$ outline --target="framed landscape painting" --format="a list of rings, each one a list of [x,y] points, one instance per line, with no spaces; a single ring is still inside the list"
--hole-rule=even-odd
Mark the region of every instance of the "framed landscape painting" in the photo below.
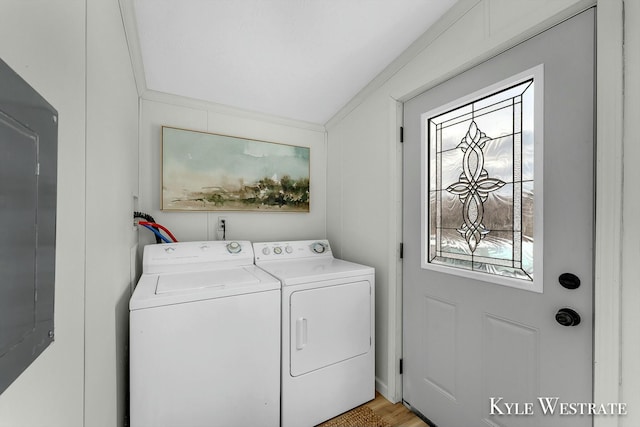
[[[281,212],[309,212],[310,158],[310,148],[162,126],[162,209],[166,211],[258,211]]]

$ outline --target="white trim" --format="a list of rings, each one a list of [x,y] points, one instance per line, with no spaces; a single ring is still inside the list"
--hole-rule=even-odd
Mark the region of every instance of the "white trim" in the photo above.
[[[232,116],[236,118],[242,118],[270,123],[296,128],[320,132],[326,132],[325,126],[319,124],[308,122],[246,110],[234,107],[202,100],[180,96],[152,90],[147,90],[140,96],[145,100],[207,111]]]
[[[119,0],[119,5],[124,28],[125,37],[133,70],[134,78],[139,97],[147,90],[146,81],[142,56],[138,34],[137,25],[135,17],[135,12],[132,0]]]
[[[594,316],[594,402],[620,402],[621,362],[621,259],[622,223],[623,119],[623,0],[599,0],[597,11],[597,92],[596,205],[595,248]],[[594,417],[594,427],[620,426],[623,421],[617,417]]]
[[[637,120],[640,116],[640,27],[640,1],[625,1],[624,6],[624,118],[624,144],[623,207],[621,275],[621,361],[622,387],[620,399],[627,404],[628,408],[634,408],[624,419],[624,426],[640,426],[640,351],[640,342],[637,325],[640,324],[640,312],[638,308],[640,301],[640,286],[638,286],[638,273],[637,264],[640,257],[640,246],[638,242],[640,227],[637,221],[637,216],[640,211],[640,194],[636,185],[640,180],[640,169],[636,166],[640,156],[640,147],[637,136]]]
[[[387,385],[376,376],[375,379],[375,390],[378,392],[388,400],[391,400],[387,397],[389,394],[389,390]],[[396,402],[391,402],[394,403]]]
[[[543,167],[544,151],[543,147],[544,125],[544,65],[534,67],[426,112],[421,115],[421,135],[420,139],[421,151],[421,262],[422,268],[505,286],[541,293],[543,292],[543,250],[544,246],[543,235],[543,198],[544,194]],[[427,235],[428,225],[427,204],[428,191],[424,188],[427,182],[427,169],[426,165],[429,160],[426,139],[426,122],[432,117],[442,113],[525,81],[534,78],[534,185],[535,189],[534,208],[534,278],[533,282],[452,267],[427,262]]]
[[[402,124],[402,114],[403,104],[389,97],[389,123],[391,123],[389,135],[388,153],[390,161],[389,182],[396,184],[390,188],[389,221],[389,233],[390,241],[388,259],[389,264],[388,281],[388,322],[387,327],[389,339],[387,351],[387,364],[388,380],[383,389],[377,387],[378,391],[390,402],[396,403],[402,400],[402,376],[399,370],[399,361],[402,355],[402,262],[400,258],[399,247],[402,240],[402,147],[400,140],[400,128]]]
[[[403,315],[403,289],[401,285],[403,279],[402,260],[400,257],[400,244],[403,240],[402,229],[403,231],[403,219],[402,215],[403,195],[402,176],[403,178],[403,144],[400,139],[400,135],[398,135],[396,146],[396,171],[395,175],[396,183],[396,199],[395,201],[397,214],[395,227],[396,235],[396,247],[398,251],[398,255],[396,259],[396,282],[399,286],[395,286],[396,304],[391,308],[396,311],[390,314],[395,315],[396,319],[395,329],[393,331],[395,338],[395,359],[397,362],[395,373],[397,379],[396,382],[394,403],[402,400],[402,392],[403,388],[402,375],[399,368],[399,362],[403,355],[403,331],[402,327]],[[396,113],[395,118],[397,131],[403,124],[404,104],[394,99]]]

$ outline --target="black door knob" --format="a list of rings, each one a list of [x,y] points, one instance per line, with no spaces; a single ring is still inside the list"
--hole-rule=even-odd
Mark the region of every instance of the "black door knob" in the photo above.
[[[581,320],[580,316],[577,312],[572,309],[568,308],[562,308],[556,313],[555,318],[558,323],[564,326],[575,326],[579,324]]]

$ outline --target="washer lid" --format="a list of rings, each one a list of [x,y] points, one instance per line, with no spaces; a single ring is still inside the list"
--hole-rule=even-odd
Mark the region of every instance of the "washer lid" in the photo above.
[[[272,276],[255,266],[255,265],[232,268],[203,271],[195,271],[179,273],[143,274],[140,279],[134,291],[129,304],[130,310],[142,309],[221,298],[232,297],[252,293],[276,290],[280,289],[280,282]]]
[[[342,260],[331,257],[329,258],[313,259],[288,260],[265,262],[256,264],[261,268],[281,280],[283,286],[288,286],[306,283],[358,276],[369,275],[374,273],[374,269],[371,267]]]
[[[155,293],[160,294],[175,292],[181,292],[193,290],[212,288],[222,289],[226,287],[231,287],[236,288],[246,286],[255,285],[260,282],[256,276],[243,269],[235,269],[186,273],[170,273],[159,275]]]

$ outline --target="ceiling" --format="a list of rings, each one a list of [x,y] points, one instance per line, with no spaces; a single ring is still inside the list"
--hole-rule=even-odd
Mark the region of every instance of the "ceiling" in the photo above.
[[[391,63],[451,7],[457,0],[132,0],[139,47],[146,89],[202,100],[255,112],[319,124],[324,124]]]

